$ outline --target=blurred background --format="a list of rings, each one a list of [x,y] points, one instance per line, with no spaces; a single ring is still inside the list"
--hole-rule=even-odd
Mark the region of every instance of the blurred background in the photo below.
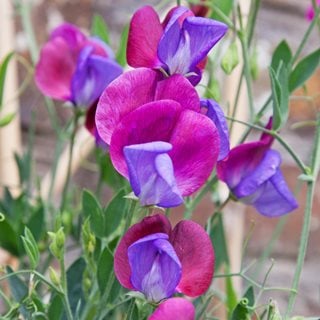
[[[302,224],[306,189],[297,187],[297,178],[300,173],[294,162],[281,146],[275,142],[275,148],[279,150],[283,157],[282,170],[292,190],[296,190],[300,207],[281,220],[279,227],[279,219],[269,219],[261,216],[251,208],[246,207],[244,218],[244,238],[249,235],[244,264],[248,264],[261,255],[272,239],[274,230],[283,227],[282,235],[276,242],[271,256],[275,261],[268,280],[268,286],[276,286],[291,287]],[[139,7],[146,4],[163,5],[157,1],[118,0],[30,0],[32,24],[35,29],[37,42],[40,46],[47,40],[50,30],[65,21],[75,24],[84,30],[90,30],[93,14],[98,13],[104,17],[109,28],[112,48],[117,50],[122,29],[128,23],[133,12]],[[274,49],[281,40],[286,39],[294,53],[310,22],[305,19],[305,12],[311,1],[305,0],[262,0],[254,40],[257,52],[259,71],[258,77],[254,84],[255,104],[260,107],[270,92],[269,78],[267,69]],[[54,157],[55,137],[42,96],[30,77],[25,90],[19,96],[18,103],[21,120],[19,124],[21,135],[21,149],[26,148],[28,141],[28,133],[30,126],[35,125],[34,172],[42,178],[48,171]],[[319,69],[305,87],[296,92],[291,100],[289,122],[281,132],[282,136],[298,153],[305,162],[310,158],[312,139],[315,127],[296,125],[302,121],[314,120],[320,105],[320,74]],[[310,240],[296,305],[294,313],[306,316],[320,316],[320,193],[319,185],[315,195]],[[31,61],[27,35],[24,31],[23,23],[18,13],[15,1],[10,1],[14,9],[11,18],[14,23],[14,36],[11,44],[27,61]],[[94,158],[83,161],[73,177],[73,182],[88,188],[94,187],[98,178],[93,164]],[[208,200],[198,206],[192,218],[202,223],[205,217],[211,215],[214,209]],[[277,300],[279,306],[286,305],[288,292],[268,292],[264,296],[265,302],[271,298]],[[303,55],[314,50],[319,44],[319,28],[315,29],[305,48]],[[70,109],[57,105],[59,120],[66,123],[71,113]],[[18,68],[18,83],[22,83],[30,75],[20,62]],[[270,267],[271,261],[267,261],[261,268],[261,275],[265,275],[266,271]],[[219,102],[224,108],[227,101],[227,96]],[[165,8],[175,5],[175,1],[167,2]],[[105,189],[105,203],[111,194]],[[224,85],[223,79],[219,79],[222,89]],[[254,134],[249,139],[253,140],[258,136]],[[7,94],[13,98],[14,93]],[[11,138],[5,143],[11,143]],[[181,216],[177,213],[176,219]]]

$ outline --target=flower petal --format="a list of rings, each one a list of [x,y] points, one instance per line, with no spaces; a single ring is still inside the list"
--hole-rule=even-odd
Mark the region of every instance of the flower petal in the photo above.
[[[220,141],[218,132],[213,122],[208,117],[190,110],[184,110],[181,114],[169,141],[174,148],[169,153],[173,163],[175,176],[177,182],[178,188],[183,196],[189,195],[198,190],[205,182],[209,177],[216,163],[219,152]]]
[[[149,216],[145,218],[140,222],[131,226],[122,238],[115,252],[114,259],[114,271],[117,278],[121,285],[129,289],[134,289],[130,280],[131,276],[131,269],[129,263],[128,256],[127,252],[130,245],[136,241],[148,235],[156,233],[164,233],[170,236],[171,230],[171,226],[169,221],[165,215],[157,215]]]
[[[214,123],[217,128],[219,134],[220,140],[220,150],[218,160],[219,161],[225,158],[228,154],[230,150],[229,135],[226,119],[222,110],[218,103],[216,101],[208,99],[202,99],[201,102],[201,107],[205,107],[207,109],[206,116],[208,116]]]
[[[182,264],[182,277],[177,288],[177,290],[189,296],[193,297],[198,296],[206,292],[210,285],[212,280],[214,269],[214,250],[210,238],[203,228],[195,222],[189,220],[185,220],[178,223],[175,227],[172,234],[171,242]]]
[[[50,35],[50,41],[57,38],[62,38],[69,46],[72,51],[76,54],[80,51],[85,44],[86,43],[86,39],[85,35],[81,32],[79,28],[72,24],[68,23],[63,23],[52,31]]]
[[[147,300],[157,302],[161,300],[172,296],[181,278],[181,264],[171,244],[168,240],[168,235],[163,233],[155,233],[142,238],[132,244],[128,249],[128,256],[131,269],[131,282],[135,289],[145,294]]]
[[[239,198],[246,197],[255,193],[260,186],[273,176],[278,169],[281,163],[281,156],[277,151],[273,150],[267,150],[264,155],[261,161],[253,171],[249,174],[243,177],[239,184],[232,190],[235,195]]]
[[[157,72],[150,69],[142,68],[124,73],[109,85],[102,94],[98,104],[96,115],[96,123],[98,131],[102,139],[108,144],[110,144],[111,137],[114,130],[120,121],[125,115],[144,104],[153,101],[157,84],[158,74]]]
[[[119,173],[128,178],[128,170],[122,149],[127,146],[157,141],[169,142],[173,130],[179,118],[182,108],[180,104],[171,100],[162,100],[160,101],[150,102],[131,112],[126,116],[122,120],[116,128],[113,133],[110,145],[110,154],[112,162],[115,168]]]
[[[260,197],[253,203],[254,207],[262,214],[269,217],[274,217],[283,215],[292,211],[298,207],[298,204],[292,193],[289,189],[279,168],[274,175],[261,187]]]
[[[163,319],[170,320],[195,320],[195,309],[192,303],[185,299],[178,297],[172,298],[162,302],[154,312],[147,320],[165,320]]]
[[[172,207],[180,205],[183,201],[176,184],[172,162],[167,153],[173,147],[168,143],[159,141],[157,142],[153,142],[135,145],[126,146],[124,149],[124,153],[128,167],[130,183],[136,196],[138,196],[141,204],[144,206],[149,205],[157,205],[163,207]]]
[[[86,46],[81,52],[78,59],[76,70],[72,78],[71,84],[72,98],[73,101],[76,106],[88,107],[99,98],[105,87],[122,73],[122,68],[115,62],[107,58],[92,54],[93,50],[92,46]]]
[[[146,67],[153,68],[159,66],[159,61],[157,55],[157,50],[158,44],[163,32],[163,29],[158,16],[154,9],[150,6],[145,6],[136,11],[131,20],[128,37],[127,54],[127,60],[129,65],[133,67]]]

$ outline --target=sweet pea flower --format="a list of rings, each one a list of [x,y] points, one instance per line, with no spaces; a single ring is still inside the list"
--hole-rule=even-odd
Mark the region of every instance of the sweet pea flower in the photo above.
[[[177,297],[175,298],[171,298],[161,303],[151,316],[147,319],[150,320],[195,320],[195,309],[192,303],[188,300],[181,298]]]
[[[218,178],[226,183],[235,197],[243,203],[253,205],[260,214],[270,217],[274,217],[283,215],[297,208],[298,205],[293,195],[287,185],[280,170],[281,158],[280,154],[275,150],[270,149],[272,143],[274,139],[270,135],[263,133],[259,141],[242,144],[232,149],[226,159],[218,162],[217,167],[217,172]],[[271,120],[267,126],[267,128],[271,128]]]
[[[208,116],[201,114],[200,101],[197,92],[187,79],[180,75],[176,75],[163,79],[155,70],[140,68],[125,73],[112,82],[104,91],[99,101],[96,113],[96,123],[99,134],[106,144],[110,145],[110,157],[115,168],[120,174],[129,179],[135,195],[139,198],[142,205],[157,205],[163,207],[172,207],[183,203],[183,196],[187,196],[198,190],[206,181],[210,175],[216,163],[219,154],[220,144],[219,133],[215,124]]]
[[[157,14],[151,6],[144,6],[135,13],[131,20],[128,38],[127,55],[128,64],[133,67],[145,67],[165,70],[168,75],[179,74],[187,76],[191,83],[195,86],[201,79],[201,72],[205,65],[207,55],[214,45],[223,37],[227,30],[227,26],[220,22],[210,19],[199,17],[195,17],[192,11],[185,7],[181,6],[172,9],[167,15],[163,22],[161,23]]]
[[[214,269],[214,252],[210,238],[203,228],[195,222],[189,220],[181,221],[172,229],[169,221],[165,215],[161,214],[157,214],[145,218],[140,222],[130,227],[121,240],[115,252],[114,259],[114,270],[117,278],[121,285],[130,290],[139,291],[144,294],[148,301],[157,302],[171,297],[178,292],[194,298],[206,292],[210,285],[212,280]],[[166,305],[161,307],[157,317],[150,319],[160,319],[158,315],[166,311]],[[177,302],[171,302],[176,306],[170,305],[170,309],[177,307]]]
[[[52,98],[59,100],[71,102],[76,107],[81,107],[88,108],[95,103],[106,86],[109,83],[122,73],[122,69],[113,59],[113,54],[111,50],[107,45],[97,38],[91,37],[87,37],[75,26],[68,23],[64,23],[52,31],[49,40],[41,49],[39,62],[37,63],[35,73],[35,81],[38,87],[43,94]]]
[[[308,21],[312,21],[313,20],[315,15],[315,11],[313,6],[314,5],[310,4],[307,9],[305,15],[305,16]],[[317,0],[316,3],[319,7],[320,5],[320,0]]]

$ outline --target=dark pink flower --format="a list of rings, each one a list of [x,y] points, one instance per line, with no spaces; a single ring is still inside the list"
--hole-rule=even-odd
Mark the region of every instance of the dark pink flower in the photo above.
[[[193,221],[181,221],[172,229],[167,217],[161,214],[156,215],[147,217],[140,222],[130,227],[121,240],[116,250],[114,258],[114,268],[116,276],[122,286],[128,289],[142,292],[148,300],[158,302],[163,299],[170,298],[176,291],[192,297],[198,296],[206,292],[210,285],[212,280],[214,269],[214,253],[210,238],[202,227]]]
[[[313,20],[315,15],[315,11],[313,6],[314,5],[310,4],[307,9],[305,15],[306,19],[309,21]],[[317,0],[316,2],[319,7],[320,4],[320,0]]]
[[[175,297],[177,298],[171,298],[161,303],[158,307],[148,319],[149,320],[195,320],[195,308],[191,302],[183,298]]]
[[[213,121],[208,117],[200,113],[200,100],[193,86],[182,75],[175,75],[166,79],[162,79],[157,72],[150,69],[140,68],[124,74],[111,83],[103,93],[99,101],[96,114],[96,123],[99,134],[106,144],[110,144],[110,154],[112,162],[117,171],[130,180],[131,186],[143,205],[158,205],[164,207],[176,206],[183,202],[182,197],[192,194],[202,186],[211,174],[218,157],[220,141],[219,134]]]
[[[145,6],[138,10],[133,16],[131,20],[129,32],[127,52],[127,58],[128,64],[134,67],[146,67],[158,69],[162,67],[169,75],[178,74],[186,75],[191,82],[195,85],[200,81],[202,68],[204,67],[206,56],[211,49],[223,36],[227,30],[227,26],[220,22],[200,17],[195,17],[192,11],[185,7],[180,6],[173,9],[169,12],[163,23],[161,23],[157,14],[151,6]]]

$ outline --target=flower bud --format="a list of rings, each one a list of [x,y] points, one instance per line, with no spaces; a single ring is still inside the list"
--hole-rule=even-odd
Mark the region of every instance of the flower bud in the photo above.
[[[49,269],[49,275],[50,279],[54,285],[59,286],[60,286],[60,279],[55,270],[50,266]]]

